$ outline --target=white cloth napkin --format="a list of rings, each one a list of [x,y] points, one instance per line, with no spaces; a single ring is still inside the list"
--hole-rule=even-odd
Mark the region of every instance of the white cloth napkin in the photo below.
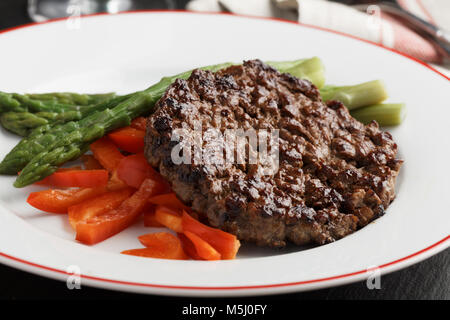
[[[384,14],[375,7],[368,14],[346,5],[325,0],[193,0],[187,4],[187,10],[200,11],[227,11],[239,14],[268,17],[277,17],[297,21],[303,24],[316,26],[334,30],[372,41],[403,52],[420,59],[430,62],[439,63],[442,59],[437,49],[427,40],[402,24],[391,16]],[[450,0],[397,0],[399,5],[425,20],[450,30]]]

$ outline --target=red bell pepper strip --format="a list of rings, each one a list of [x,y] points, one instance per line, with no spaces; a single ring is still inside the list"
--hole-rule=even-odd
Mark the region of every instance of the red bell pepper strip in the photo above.
[[[144,143],[145,131],[136,129],[130,126],[128,127],[120,128],[108,134],[108,137],[113,141],[116,146],[125,151],[132,153],[136,153],[143,152],[144,148]]]
[[[158,182],[159,188],[158,192],[155,194],[160,194],[169,192],[170,188],[168,184],[161,175],[152,168],[148,163],[143,153],[128,156],[121,160],[117,168],[117,176],[128,185],[132,187],[138,188],[142,181],[148,178]]]
[[[146,227],[150,227],[161,228],[165,227],[165,226],[156,221],[155,214],[155,207],[156,206],[152,205],[143,213],[144,225]]]
[[[65,188],[76,187],[87,188],[105,186],[108,182],[108,173],[105,169],[89,170],[77,170],[70,169],[66,170],[59,170],[50,175],[39,182],[39,185],[46,185],[57,188]]]
[[[43,211],[53,213],[67,213],[69,207],[75,205],[92,198],[108,192],[106,187],[101,187],[99,188],[88,188],[64,190],[55,190],[51,189],[37,192],[32,192],[26,201],[32,206]]]
[[[143,131],[146,131],[147,119],[143,117],[137,117],[139,118],[135,118],[131,123],[130,126],[135,129]]]
[[[194,245],[192,241],[183,234],[179,233],[177,235],[180,240],[184,251],[191,259],[198,260],[204,260],[198,254]]]
[[[188,258],[184,252],[180,241],[177,237],[170,233],[166,232],[157,232],[159,233],[154,233],[143,235],[138,238],[141,243],[149,250],[145,251],[138,251],[141,252],[145,252],[145,256],[157,258],[170,259],[183,259],[183,260]]]
[[[191,232],[187,231],[184,231],[184,235],[191,240],[194,246],[199,257],[200,257],[205,260],[220,260],[221,258],[221,254],[213,247],[207,242],[195,234]]]
[[[157,205],[155,211],[155,220],[159,223],[168,228],[178,233],[182,233],[183,231],[182,224],[181,211],[177,211],[172,209],[168,207]]]
[[[90,148],[93,153],[93,155],[100,163],[104,168],[110,172],[113,172],[117,167],[120,161],[125,157],[117,148],[107,137],[103,137],[90,145]]]
[[[94,244],[104,240],[122,231],[132,224],[143,211],[148,202],[148,198],[154,195],[156,190],[158,189],[158,183],[150,179],[146,179],[135,193],[127,199],[118,207],[103,214],[78,223],[76,229],[76,239],[81,242],[87,244]]]
[[[151,256],[155,258],[172,259],[179,259],[184,260],[188,258],[184,252],[180,241],[177,237],[167,232],[159,232],[143,235],[138,238],[143,245],[147,247],[146,256]]]
[[[82,163],[83,161],[84,169],[88,170],[103,169],[105,169],[104,168],[93,155],[87,154],[80,156]]]
[[[163,194],[155,196],[149,199],[149,202],[156,205],[160,205],[177,209],[182,210],[190,210],[190,208],[183,204],[173,192],[171,193]]]
[[[193,218],[187,213],[183,210],[182,219],[182,225],[183,233],[190,232],[198,236],[207,242],[218,251],[221,255],[223,259],[234,259],[240,246],[240,243],[236,236],[218,229],[207,226],[198,221]]]
[[[179,250],[170,247],[166,248],[152,248],[154,247],[126,250],[120,253],[127,255],[130,255],[148,258],[168,259],[181,260],[186,260],[189,258],[183,253],[181,245]]]
[[[69,221],[72,227],[76,230],[76,225],[81,221],[85,221],[96,216],[106,213],[106,212],[116,208],[124,201],[133,193],[134,189],[130,188],[128,188],[117,191],[108,192],[99,196],[95,197],[72,206],[68,208]]]
[[[50,186],[51,184],[51,180],[50,180],[52,175],[50,175],[41,180],[34,183],[35,185]],[[74,170],[83,170],[82,166],[75,166],[71,167],[64,167],[58,168],[56,172],[64,172]]]

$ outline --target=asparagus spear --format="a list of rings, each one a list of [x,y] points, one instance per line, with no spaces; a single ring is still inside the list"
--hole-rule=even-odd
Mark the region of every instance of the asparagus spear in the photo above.
[[[60,103],[58,101],[48,100],[36,100],[31,98],[26,95],[22,95],[14,93],[13,98],[17,100],[21,105],[24,110],[22,111],[37,112],[50,112],[73,111],[77,111],[86,106],[82,106]]]
[[[97,105],[86,106],[77,110],[62,110],[59,112],[43,111],[34,113],[28,112],[6,112],[0,116],[0,121],[3,127],[12,132],[25,137],[33,130],[38,127],[45,124],[66,123],[66,122],[79,120],[91,113],[113,106],[129,97],[130,95],[122,96],[95,104]],[[91,99],[91,101],[95,101],[95,99]]]
[[[33,130],[27,137],[22,139],[8,154],[4,159],[0,165],[2,174],[17,174],[29,161],[33,154],[37,154],[45,150],[45,146],[50,145],[55,142],[55,136],[64,129],[67,130],[75,130],[74,122],[70,122],[65,125],[61,124],[53,126],[49,124],[41,126]],[[52,135],[48,135],[46,134],[52,131]]]
[[[5,92],[0,92],[0,113],[2,112],[11,111],[22,112],[27,110],[22,106],[21,106],[20,102],[15,99],[14,98],[12,94],[4,93]]]
[[[384,104],[379,104],[368,106],[355,110],[351,111],[351,115],[357,119],[365,124],[375,120],[382,126],[388,126],[399,125],[403,120],[406,114],[406,109],[404,103],[388,103]]]
[[[86,94],[66,93],[29,94],[5,93],[0,91],[0,113],[12,111],[13,112],[59,112],[64,110],[71,111],[78,111],[84,107],[102,102],[112,98],[116,95],[112,93],[102,94],[96,94],[90,95]]]
[[[91,142],[101,137],[107,132],[122,126],[128,125],[132,119],[145,113],[150,111],[153,106],[162,95],[170,84],[178,78],[187,79],[190,75],[192,71],[188,71],[175,76],[162,78],[160,82],[141,92],[136,93],[124,101],[113,108],[100,111],[91,114],[79,121],[67,123],[57,130],[50,130],[41,137],[49,142],[42,145],[41,151],[37,153],[32,150],[22,146],[19,151],[11,152],[0,165],[0,172],[18,172],[24,163],[28,163],[24,168],[14,184],[17,187],[23,187],[32,183],[38,181],[54,172],[61,164],[78,157],[86,150]],[[213,72],[232,65],[230,62],[225,64],[215,65],[202,68]],[[35,139],[31,139],[26,145],[36,146]],[[65,126],[73,126],[66,129]],[[26,161],[22,160],[26,157]],[[283,72],[286,70],[279,70]]]
[[[44,118],[29,112],[6,112],[0,116],[0,122],[4,128],[18,135],[23,136],[27,136],[33,128],[44,125],[50,123]]]
[[[74,125],[76,121],[69,121],[65,123],[62,122],[50,123],[42,127],[37,127],[36,129],[32,130],[28,137],[21,140],[19,144],[14,147],[6,156],[0,164],[0,174],[16,174],[36,155],[45,150],[55,142],[54,135],[59,134],[61,130],[65,130],[66,133],[76,129]],[[105,109],[112,108],[131,97],[132,93],[128,95],[120,96],[115,98],[98,104],[87,110],[86,117],[90,114],[105,110]]]
[[[84,106],[93,105],[116,97],[116,93],[94,94],[82,94],[66,92],[53,92],[55,93],[33,94],[26,94],[26,96],[30,98],[35,100],[46,101],[52,101],[64,104]]]
[[[335,100],[339,100],[350,110],[352,110],[361,107],[379,103],[385,100],[388,96],[387,91],[382,81],[378,80],[367,82],[361,84],[350,86],[325,86],[320,90],[323,101]]]
[[[46,124],[63,123],[70,121],[79,120],[82,118],[83,113],[79,111],[64,111],[59,113],[57,112],[40,112],[36,113],[24,112],[6,112],[0,116],[0,122],[3,127],[9,131],[21,136],[26,137],[36,128]]]

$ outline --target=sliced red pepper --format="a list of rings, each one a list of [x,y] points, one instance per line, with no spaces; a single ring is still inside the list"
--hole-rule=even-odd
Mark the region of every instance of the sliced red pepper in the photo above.
[[[133,120],[130,125],[131,127],[137,129],[137,130],[146,131],[147,119],[147,118],[142,117],[138,117]]]
[[[97,160],[94,156],[89,154],[87,155],[85,154],[80,157],[85,169],[87,170],[104,169],[103,167]]]
[[[121,128],[109,133],[108,137],[113,141],[116,146],[123,150],[128,152],[135,153],[143,152],[144,148],[144,143],[145,131],[136,129],[130,126],[128,127]]]
[[[150,179],[146,179],[134,194],[123,202],[118,208],[111,210],[106,213],[78,223],[76,230],[77,234],[75,239],[86,244],[94,244],[104,240],[120,232],[130,226],[142,212],[148,202],[148,198],[154,195],[156,190],[158,189],[158,183]]]
[[[51,183],[52,175],[50,175],[41,180],[34,183],[36,185],[51,186]],[[84,169],[80,166],[74,166],[72,167],[64,167],[58,168],[56,172],[63,172],[75,170],[82,170]]]
[[[138,188],[141,183],[147,178],[151,178],[153,180],[158,182],[159,187],[158,194],[167,193],[170,189],[168,183],[162,178],[160,174],[153,169],[148,163],[143,153],[138,153],[140,154],[131,155],[124,158],[119,164],[117,168],[117,176],[128,185],[132,187]]]
[[[65,188],[76,187],[87,188],[105,186],[108,182],[108,173],[105,169],[95,170],[76,170],[70,169],[68,170],[59,170],[50,175],[39,182],[40,185],[46,185],[51,186],[57,188]]]
[[[77,204],[107,192],[107,187],[101,187],[99,188],[88,188],[64,190],[55,190],[53,189],[36,192],[32,192],[26,201],[32,206],[43,211],[53,213],[67,213],[69,207]]]
[[[95,197],[72,206],[68,208],[69,221],[72,227],[76,230],[76,225],[81,221],[85,221],[93,217],[106,213],[106,212],[116,208],[124,201],[133,193],[134,189],[130,188],[128,188],[117,191],[108,192],[99,196]]]
[[[140,185],[145,179],[151,177],[151,172],[152,168],[150,166],[142,153],[138,154],[132,155],[126,157],[119,162],[117,169],[117,174],[118,178],[125,182],[128,186],[136,187]]]
[[[146,227],[150,227],[161,228],[165,227],[165,226],[156,221],[155,214],[155,207],[156,206],[152,205],[143,213],[144,225]]]
[[[207,242],[194,233],[188,231],[184,231],[184,235],[191,240],[194,246],[199,257],[200,257],[205,260],[220,260],[221,258],[221,254],[213,247]]]
[[[110,172],[113,172],[117,167],[121,160],[125,157],[118,149],[111,140],[108,139],[108,137],[103,137],[90,145],[90,148],[93,153],[93,155],[99,162],[104,168]]]
[[[145,256],[157,258],[170,259],[186,259],[188,258],[184,252],[180,241],[177,237],[167,232],[160,232],[143,235],[138,238],[141,243],[150,250],[145,251]]]
[[[129,187],[126,183],[119,178],[117,174],[117,170],[116,170],[112,172],[110,178],[108,182],[108,190],[113,191],[119,190],[122,189]]]
[[[181,260],[186,260],[188,257],[184,253],[180,245],[181,250],[177,250],[172,248],[153,248],[155,247],[126,250],[120,253],[127,255],[130,255],[148,258],[168,259]]]
[[[187,213],[183,210],[182,219],[182,227],[184,234],[187,231],[192,233],[198,236],[207,242],[217,250],[221,255],[223,259],[234,259],[240,246],[240,243],[236,236],[218,229],[207,226],[198,221],[193,218]]]
[[[184,251],[191,259],[198,260],[204,260],[198,254],[194,245],[192,241],[183,234],[182,233],[178,233],[177,235],[181,241],[182,247]]]
[[[165,206],[163,206],[157,205],[155,211],[155,220],[159,223],[172,230],[178,233],[182,233],[183,231],[182,224],[181,211],[177,211]]]
[[[182,210],[190,210],[190,208],[183,204],[173,192],[171,193],[163,194],[155,196],[149,199],[149,202],[156,205],[161,205]]]

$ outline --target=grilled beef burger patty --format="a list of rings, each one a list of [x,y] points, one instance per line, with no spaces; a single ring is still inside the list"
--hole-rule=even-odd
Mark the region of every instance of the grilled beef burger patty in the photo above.
[[[215,73],[198,69],[194,71],[188,80],[178,80],[170,86],[157,104],[155,111],[148,119],[145,152],[147,159],[170,183],[174,191],[181,200],[203,216],[213,226],[235,234],[241,240],[253,242],[261,246],[283,247],[288,240],[298,245],[310,243],[325,244],[341,238],[368,224],[383,213],[395,196],[394,184],[402,162],[396,158],[397,146],[389,133],[380,131],[376,122],[364,125],[353,118],[340,102],[333,101],[326,104],[321,100],[318,89],[307,80],[301,80],[288,74],[283,74],[258,60],[252,60],[238,66],[233,66]],[[172,140],[175,129],[194,129],[199,122],[204,132],[212,128],[223,132],[227,129],[278,130],[279,163],[278,170],[269,175],[261,170],[262,164],[217,163],[205,161],[198,163],[175,164],[172,159],[172,151],[177,142]]]

